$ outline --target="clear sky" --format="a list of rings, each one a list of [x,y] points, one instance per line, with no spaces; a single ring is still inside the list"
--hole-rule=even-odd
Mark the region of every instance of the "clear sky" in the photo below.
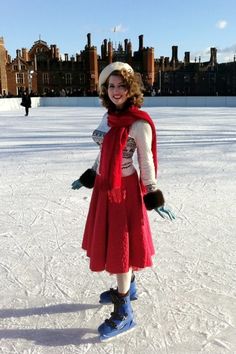
[[[114,46],[124,42],[126,38],[132,41],[132,48],[135,52],[139,47],[138,36],[143,33],[145,47],[155,47],[155,58],[162,56],[172,56],[172,45],[178,45],[178,60],[183,60],[185,51],[190,51],[192,61],[200,56],[202,61],[209,60],[209,47],[216,47],[218,62],[225,62],[232,61],[236,51],[236,0],[230,0],[160,0],[105,0],[26,0],[22,1],[16,0],[6,1],[0,0],[0,36],[4,37],[5,46],[11,56],[15,57],[16,49],[26,48],[30,49],[34,42],[40,38],[49,44],[56,44],[59,48],[61,54],[67,53],[71,56],[83,50],[87,42],[87,33],[91,33],[92,45],[96,46],[99,55],[102,42],[105,38],[113,40]]]

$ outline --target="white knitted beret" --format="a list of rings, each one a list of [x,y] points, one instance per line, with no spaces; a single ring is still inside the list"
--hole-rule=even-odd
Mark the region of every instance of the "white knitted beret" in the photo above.
[[[119,71],[123,69],[133,74],[134,72],[132,68],[128,63],[120,62],[113,62],[105,67],[101,72],[99,77],[98,88],[100,91],[102,84],[104,84],[105,83],[107,79],[113,71],[117,70]]]

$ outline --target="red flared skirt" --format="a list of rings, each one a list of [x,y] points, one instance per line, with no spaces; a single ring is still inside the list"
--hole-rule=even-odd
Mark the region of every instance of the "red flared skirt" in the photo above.
[[[87,255],[90,259],[90,269],[93,271],[101,271],[106,270],[107,272],[115,274],[128,272],[131,267],[134,270],[152,266],[152,257],[154,254],[154,249],[149,222],[137,173],[135,173],[127,177],[122,177],[122,190],[125,190],[126,198],[120,203],[109,202],[107,191],[102,186],[101,177],[97,175],[92,195],[82,243],[82,248],[87,251]]]

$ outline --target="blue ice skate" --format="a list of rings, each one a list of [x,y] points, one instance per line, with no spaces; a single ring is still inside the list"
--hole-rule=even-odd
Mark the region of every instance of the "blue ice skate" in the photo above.
[[[115,292],[116,293],[117,293],[117,289],[115,289],[111,288],[111,289],[104,292],[100,294],[100,298],[99,302],[102,304],[108,304],[112,303],[111,294]],[[131,282],[130,289],[130,300],[133,301],[138,299],[137,290],[136,282],[135,280],[135,276],[133,276],[133,278]]]
[[[100,335],[100,341],[107,341],[112,339],[133,329],[137,325],[134,321],[133,312],[130,301],[130,294],[124,297],[118,297],[118,293],[112,292],[111,295],[112,302],[114,305],[114,312],[111,313],[111,317],[108,319],[98,327],[98,331]]]

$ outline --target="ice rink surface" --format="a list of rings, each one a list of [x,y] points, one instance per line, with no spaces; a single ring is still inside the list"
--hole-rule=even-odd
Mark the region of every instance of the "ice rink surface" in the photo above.
[[[112,311],[112,306],[101,306],[98,302],[99,294],[115,284],[115,278],[105,273],[90,273],[85,253],[81,249],[81,242],[91,191],[84,188],[77,191],[71,190],[71,182],[92,165],[98,151],[97,147],[91,139],[91,133],[97,126],[104,112],[103,108],[61,107],[42,107],[30,110],[30,117],[24,117],[23,111],[0,112],[0,344],[0,353],[35,354],[87,353],[132,354],[185,354],[208,353],[215,354],[236,353],[236,123],[236,108],[146,108],[157,126],[159,161],[158,181],[169,205],[177,215],[176,222],[162,220],[153,210],[149,214],[156,251],[153,268],[136,273],[139,297],[133,304],[137,327],[133,332],[107,343],[101,343],[98,338],[97,327]]]

